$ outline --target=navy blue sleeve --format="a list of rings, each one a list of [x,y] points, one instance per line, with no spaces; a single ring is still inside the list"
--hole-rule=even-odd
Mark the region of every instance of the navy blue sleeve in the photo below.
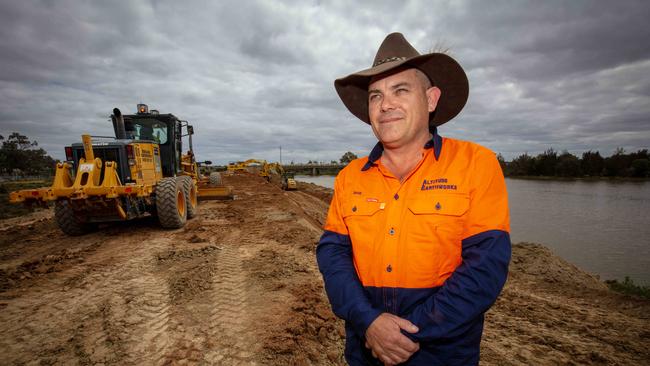
[[[462,262],[436,293],[414,309],[405,318],[419,327],[419,332],[414,334],[403,333],[415,341],[429,341],[442,338],[451,338],[464,334],[485,311],[495,302],[505,283],[511,256],[511,244],[508,232],[497,230],[491,230],[474,235],[462,241]]]
[[[351,242],[349,236],[326,230],[322,236],[318,245],[316,253],[319,269],[323,276],[326,291],[334,313],[351,324],[359,334],[364,335],[370,325],[382,312],[373,308],[358,277],[353,262]]]

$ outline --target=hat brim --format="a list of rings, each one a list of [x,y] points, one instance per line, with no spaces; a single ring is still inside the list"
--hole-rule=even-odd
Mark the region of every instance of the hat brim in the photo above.
[[[335,89],[346,107],[357,117],[366,123],[370,124],[368,109],[368,86],[372,77],[385,73],[400,67],[413,67],[419,69],[427,75],[433,84],[441,90],[441,95],[435,111],[429,114],[429,124],[439,126],[454,118],[463,108],[467,101],[469,92],[469,85],[467,77],[461,66],[450,56],[440,53],[431,53],[404,60],[388,62],[347,76],[343,78],[335,80]]]

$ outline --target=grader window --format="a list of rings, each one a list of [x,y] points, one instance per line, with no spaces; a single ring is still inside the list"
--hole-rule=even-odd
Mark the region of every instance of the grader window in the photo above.
[[[132,135],[128,137],[138,140],[154,141],[159,144],[165,144],[167,141],[167,128],[166,124],[160,122],[152,119],[143,119],[139,120],[131,121],[127,134]]]

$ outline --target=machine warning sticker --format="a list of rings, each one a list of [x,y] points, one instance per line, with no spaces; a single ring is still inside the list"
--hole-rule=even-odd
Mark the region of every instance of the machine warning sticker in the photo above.
[[[82,172],[89,172],[93,171],[94,165],[95,164],[81,164],[79,168],[79,171]]]
[[[161,172],[161,162],[160,155],[156,155],[158,154],[154,155],[155,169],[156,172]]]

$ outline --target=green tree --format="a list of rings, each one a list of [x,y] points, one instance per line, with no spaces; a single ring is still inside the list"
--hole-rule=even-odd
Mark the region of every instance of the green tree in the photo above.
[[[30,141],[28,137],[17,132],[14,132],[6,138],[0,135],[0,141],[2,141],[2,146],[0,149],[0,173],[5,174],[11,174],[17,171],[30,175],[43,174],[52,175],[55,167],[56,161],[52,158],[41,148],[36,148],[39,144],[35,141]]]
[[[629,166],[627,162],[628,159],[625,153],[624,149],[619,147],[612,156],[605,159],[604,164],[605,169],[604,170],[606,176],[626,176],[626,171]]]
[[[357,159],[359,157],[353,153],[349,151],[342,155],[342,156],[340,159],[340,163],[343,164],[347,164],[353,160]]]
[[[637,177],[646,177],[649,175],[650,171],[650,160],[646,159],[637,159],[632,161],[631,165],[632,171],[632,176]]]
[[[539,155],[535,159],[535,175],[550,176],[556,176],[555,169],[558,159],[557,152],[551,148]]]
[[[508,170],[508,165],[505,159],[501,153],[498,153],[497,155],[497,159],[504,175],[510,175],[510,173]]]
[[[534,175],[534,168],[535,162],[534,158],[526,153],[519,156],[512,161],[509,165],[510,174],[514,176],[519,176]]]
[[[581,170],[583,174],[590,176],[599,176],[603,173],[604,165],[604,159],[598,151],[593,152],[590,150],[583,153],[581,161]]]
[[[576,177],[581,175],[580,166],[580,161],[578,158],[567,151],[563,151],[561,155],[557,159],[557,163],[555,168],[555,172],[558,176],[567,177]]]

